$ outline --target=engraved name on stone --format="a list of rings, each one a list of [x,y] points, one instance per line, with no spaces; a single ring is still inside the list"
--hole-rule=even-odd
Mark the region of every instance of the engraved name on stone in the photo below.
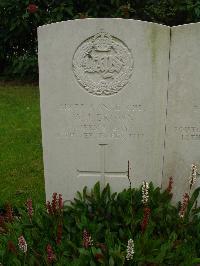
[[[95,138],[99,139],[104,138],[113,138],[117,139],[122,138],[134,138],[141,139],[144,135],[143,130],[136,127],[134,123],[136,115],[144,111],[141,104],[134,104],[121,107],[120,105],[102,104],[96,106],[92,104],[62,104],[59,109],[64,115],[63,124],[64,124],[61,135],[70,138]]]
[[[122,41],[106,32],[100,32],[93,36],[92,36],[81,43],[74,53],[72,66],[76,78],[83,88],[89,93],[96,96],[109,96],[118,93],[128,82],[132,74],[133,70],[133,59],[132,54],[128,47]]]
[[[198,140],[199,142],[200,138],[200,127],[192,126],[181,126],[177,127],[174,127],[175,131],[176,132],[177,132],[179,139],[184,140]]]

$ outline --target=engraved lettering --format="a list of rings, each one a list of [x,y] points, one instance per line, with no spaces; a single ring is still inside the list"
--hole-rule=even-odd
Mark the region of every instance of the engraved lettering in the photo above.
[[[195,126],[181,126],[177,127],[178,126],[174,127],[174,128],[178,135],[181,139],[182,140],[200,140],[200,128]]]
[[[135,116],[140,113],[143,109],[142,105],[138,104],[125,106],[121,106],[118,104],[113,105],[109,104],[100,104],[96,106],[92,104],[79,104],[64,104],[58,108],[59,110],[63,110],[66,117],[63,127],[63,135],[68,138],[83,138],[90,139],[88,138],[99,139],[106,138],[115,139],[132,138],[137,139],[141,139],[144,135],[141,128],[136,129],[133,127],[134,125]],[[193,131],[196,128],[192,127]],[[176,130],[180,130],[178,127]]]

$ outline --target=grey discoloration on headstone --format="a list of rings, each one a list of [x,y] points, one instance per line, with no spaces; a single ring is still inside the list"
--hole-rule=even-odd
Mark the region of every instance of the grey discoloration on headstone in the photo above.
[[[117,19],[85,19],[52,24],[40,27],[38,31],[39,47],[39,65],[42,129],[46,191],[47,199],[55,191],[63,194],[64,199],[72,199],[77,190],[81,190],[85,186],[92,187],[97,181],[101,181],[104,185],[109,182],[113,191],[119,191],[130,186],[127,176],[128,159],[131,167],[130,175],[132,186],[139,186],[144,179],[148,181],[152,180],[156,185],[161,185],[164,147],[164,134],[165,128],[168,75],[170,28],[165,26],[140,21]]]
[[[173,192],[174,196],[174,200],[181,199],[182,194],[189,190],[189,183],[188,179],[190,174],[190,168],[192,163],[196,163],[200,167],[200,85],[200,23],[172,27],[170,57],[169,82],[167,115],[165,155],[164,160],[164,179],[163,186],[165,187],[169,176],[174,176],[174,188]]]

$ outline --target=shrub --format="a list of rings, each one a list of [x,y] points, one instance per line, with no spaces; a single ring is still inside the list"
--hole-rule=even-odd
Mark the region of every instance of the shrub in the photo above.
[[[23,55],[17,56],[12,58],[12,60],[8,66],[6,72],[5,71],[5,76],[8,80],[10,76],[11,77],[17,79],[22,79],[25,81],[34,81],[38,79],[38,68],[37,64],[38,64],[37,56],[34,54],[28,54],[28,53]]]
[[[37,71],[37,63],[34,59],[34,66],[30,61],[37,56],[37,27],[44,24],[70,19],[92,17],[115,17],[132,18],[172,25],[182,24],[186,23],[199,21],[200,17],[200,4],[199,0],[112,0],[103,0],[99,1],[95,0],[59,0],[55,1],[49,0],[35,0],[31,1],[27,0],[0,0],[0,7],[0,74],[11,77],[26,78],[28,73]],[[19,68],[19,62],[23,57],[27,58],[23,62]],[[18,71],[22,66],[22,71]],[[36,74],[33,78],[37,78]]]
[[[176,207],[171,204],[172,195],[169,188],[163,192],[151,184],[144,183],[140,189],[128,189],[121,192],[112,194],[108,185],[101,192],[99,183],[97,183],[89,194],[86,187],[82,193],[78,193],[74,201],[67,205],[63,206],[62,195],[53,194],[52,202],[47,202],[46,207],[33,205],[31,200],[27,201],[26,206],[14,212],[8,204],[5,215],[0,218],[0,262],[4,265],[77,265],[83,266],[92,265],[186,265],[197,265],[200,260],[200,221],[199,214],[200,208],[195,204],[200,191],[200,187],[196,189],[185,205],[179,203]]]

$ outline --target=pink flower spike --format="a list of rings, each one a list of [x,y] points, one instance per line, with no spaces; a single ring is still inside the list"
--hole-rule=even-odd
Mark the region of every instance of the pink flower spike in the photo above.
[[[51,205],[49,201],[47,201],[46,206],[48,214],[52,215],[53,213]]]
[[[30,220],[33,216],[33,210],[32,203],[32,199],[28,199],[26,203],[28,214],[30,218]]]
[[[131,239],[128,240],[127,248],[126,252],[127,252],[126,256],[126,260],[132,260],[133,258],[134,252],[135,254],[134,249],[134,241]]]
[[[52,210],[54,214],[57,212],[57,206],[58,208],[57,203],[57,193],[54,192],[52,198],[52,203],[51,204]]]
[[[56,256],[53,250],[51,245],[49,244],[48,244],[46,249],[47,251],[47,259],[49,263],[51,263],[56,260]]]
[[[9,252],[11,252],[16,255],[17,255],[17,251],[15,245],[12,240],[9,240],[7,244]]]
[[[166,189],[168,193],[171,193],[173,187],[172,186],[174,182],[173,181],[173,177],[171,177],[173,176],[169,177],[169,181],[167,189]]]
[[[38,8],[38,6],[34,4],[29,4],[27,8],[27,10],[29,13],[33,13],[37,12]]]
[[[183,201],[181,205],[181,208],[179,214],[180,218],[182,218],[183,219],[185,215],[187,207],[189,203],[189,198],[190,200],[189,195],[190,194],[186,193],[183,195]]]
[[[91,246],[93,246],[93,242],[92,238],[89,233],[86,229],[84,229],[83,234],[83,247],[87,249],[88,248]]]
[[[13,210],[10,204],[7,204],[6,207],[6,216],[5,214],[6,219],[8,222],[12,222],[14,217],[13,216]]]
[[[63,207],[63,203],[62,194],[59,194],[58,204],[59,206],[60,211]]]
[[[148,182],[144,181],[143,180],[142,187],[142,203],[145,205],[147,205],[149,198],[149,186]]]
[[[18,239],[18,245],[20,250],[25,253],[27,252],[27,244],[25,238],[21,235]]]
[[[57,245],[61,244],[62,238],[62,233],[63,229],[61,224],[59,224],[57,228],[57,237],[56,241]]]
[[[191,167],[191,173],[189,179],[190,190],[191,190],[193,186],[196,182],[197,176],[197,166],[194,164],[192,164]]]
[[[149,222],[150,215],[151,213],[151,209],[147,207],[145,207],[144,210],[144,214],[143,219],[141,223],[141,228],[143,233],[144,233],[146,229]]]

